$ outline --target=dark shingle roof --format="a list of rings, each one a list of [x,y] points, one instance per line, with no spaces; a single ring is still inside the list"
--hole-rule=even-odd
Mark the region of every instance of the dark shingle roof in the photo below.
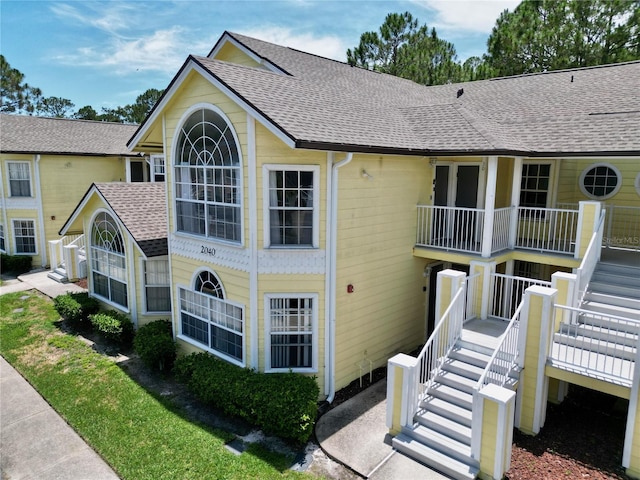
[[[140,154],[129,151],[126,145],[129,139],[137,129],[137,125],[42,117],[5,114],[0,114],[0,152],[7,153],[54,154],[121,156],[132,156]]]
[[[279,72],[227,63],[204,57],[189,57],[274,124],[299,147],[358,151],[411,153],[415,154],[506,153],[529,155],[615,154],[638,155],[640,151],[640,97],[637,93],[640,61],[440,86],[425,86],[392,76],[369,71],[342,63],[233,33],[226,33],[258,56],[279,67]]]
[[[167,242],[168,230],[166,212],[166,196],[164,183],[119,183],[95,183],[94,187],[106,201],[138,245],[143,253],[148,257],[167,255],[168,251]]]

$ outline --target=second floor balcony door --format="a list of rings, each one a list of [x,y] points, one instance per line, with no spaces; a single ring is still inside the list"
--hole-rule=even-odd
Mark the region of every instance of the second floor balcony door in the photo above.
[[[446,245],[456,249],[473,250],[473,246],[481,236],[482,212],[477,210],[480,173],[480,164],[459,164],[451,163],[436,166],[433,198],[435,207],[444,207],[436,210],[433,217],[432,241],[438,244]]]

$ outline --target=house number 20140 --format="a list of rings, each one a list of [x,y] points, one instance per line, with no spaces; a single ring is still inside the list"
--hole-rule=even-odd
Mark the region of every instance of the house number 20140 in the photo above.
[[[201,252],[202,254],[206,254],[210,256],[215,256],[215,249],[211,247],[209,247],[202,245],[201,248]]]

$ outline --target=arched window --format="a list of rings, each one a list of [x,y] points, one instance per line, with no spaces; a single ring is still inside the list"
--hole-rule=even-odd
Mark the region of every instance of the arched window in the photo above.
[[[242,305],[226,300],[224,290],[218,277],[212,271],[204,270],[195,277],[192,289],[179,288],[181,323],[180,337],[199,346],[204,347],[213,353],[238,365],[244,365],[244,313]]]
[[[127,276],[125,252],[123,238],[113,218],[107,212],[100,212],[94,220],[91,231],[90,244],[92,264],[93,293],[115,304],[128,308]]]
[[[180,129],[177,139],[175,157],[176,214],[178,231],[237,243],[241,242],[241,200],[240,179],[241,175],[239,150],[232,130],[223,117],[212,110],[203,108],[190,115]]]

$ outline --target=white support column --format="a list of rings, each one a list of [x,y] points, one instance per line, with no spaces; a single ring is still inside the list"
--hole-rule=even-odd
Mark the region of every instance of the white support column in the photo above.
[[[574,254],[574,258],[581,259],[587,249],[589,243],[593,234],[596,230],[602,209],[602,203],[595,201],[579,201],[579,207],[576,244]]]
[[[497,181],[497,170],[498,156],[489,156],[487,164],[487,180],[485,198],[483,235],[482,244],[482,256],[486,258],[491,256],[493,233],[496,189]]]
[[[514,165],[512,181],[511,204],[513,209],[511,213],[511,219],[509,237],[509,247],[514,249],[517,241],[518,223],[519,216],[518,213],[521,187],[522,169],[522,157],[514,157]]]
[[[492,279],[492,275],[496,270],[496,261],[484,262],[473,260],[470,263],[470,273],[473,274],[480,272],[479,284],[480,306],[480,319],[488,319],[489,307],[493,290]]]
[[[466,273],[448,269],[437,273],[436,290],[435,323],[437,325],[441,319],[442,314],[446,311],[458,291],[463,285],[465,281]]]

